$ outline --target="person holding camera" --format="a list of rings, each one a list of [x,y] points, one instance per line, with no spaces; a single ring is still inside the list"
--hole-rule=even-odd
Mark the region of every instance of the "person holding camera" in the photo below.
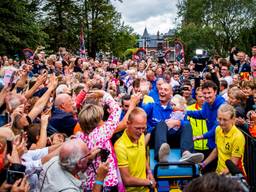
[[[1,184],[0,189],[1,192],[5,192],[9,191],[14,192],[28,192],[30,189],[30,185],[25,175],[25,171],[26,167],[21,164],[21,159],[19,158],[18,149],[20,148],[20,144],[15,143],[8,140],[6,140],[6,138],[1,136],[0,139],[0,147],[1,159],[0,176],[0,180]],[[4,165],[4,162],[8,162],[6,163]]]
[[[86,102],[94,102],[94,104],[90,103],[85,104],[83,108],[80,112],[78,117],[82,132],[77,133],[77,137],[83,140],[87,145],[90,150],[96,147],[98,147],[109,151],[108,160],[110,169],[105,180],[104,179],[103,186],[104,190],[109,191],[121,191],[122,183],[116,161],[116,156],[113,150],[113,147],[110,140],[116,130],[120,119],[121,109],[119,105],[113,98],[110,94],[104,91],[100,90],[95,90],[86,96]],[[92,163],[93,165],[86,170],[87,180],[86,184],[87,190],[91,190],[95,182],[95,171],[99,166],[101,162],[100,158],[96,158]],[[104,110],[101,104],[109,106],[110,112],[107,120],[103,121]],[[102,103],[95,103],[95,101],[100,101],[98,100],[102,99]]]
[[[62,145],[60,151],[59,156],[53,158],[43,166],[43,170],[40,175],[38,187],[36,191],[38,192],[47,191],[67,191],[72,192],[84,190],[86,189],[84,183],[85,185],[84,179],[82,173],[84,173],[90,165],[90,161],[94,159],[96,155],[99,151],[99,149],[97,149],[90,151],[87,146],[83,141],[79,140],[70,140]],[[109,169],[108,166],[108,162],[100,164],[97,170],[95,183],[92,189],[92,192],[101,192],[102,188],[103,181],[107,174]]]

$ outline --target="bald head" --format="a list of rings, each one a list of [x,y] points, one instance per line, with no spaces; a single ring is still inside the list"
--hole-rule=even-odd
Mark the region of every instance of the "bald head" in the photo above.
[[[146,75],[147,79],[147,80],[151,81],[155,80],[155,74],[152,70],[148,70]]]
[[[60,159],[66,158],[67,157],[71,155],[73,154],[71,153],[88,153],[89,151],[87,146],[83,141],[74,139],[69,141],[68,141],[62,144],[64,145],[61,146],[60,153]]]
[[[77,168],[77,164],[82,157],[89,153],[88,147],[87,146],[83,141],[79,140],[73,139],[63,144],[60,150],[59,157],[59,162],[62,167],[67,170],[71,172],[72,172]]]
[[[70,90],[67,85],[63,84],[59,85],[56,89],[56,95],[57,95],[64,93],[68,93],[66,94],[70,93]]]
[[[71,96],[67,94],[63,93],[58,95],[57,94],[55,101],[54,106],[55,104],[55,107],[64,111],[68,113],[73,113],[73,102]]]

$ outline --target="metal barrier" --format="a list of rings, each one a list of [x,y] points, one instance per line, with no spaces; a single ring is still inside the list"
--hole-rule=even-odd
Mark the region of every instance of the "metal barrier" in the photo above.
[[[245,168],[247,175],[247,180],[251,188],[251,190],[249,191],[255,192],[256,190],[256,138],[253,138],[250,134],[245,131],[240,129],[244,134],[246,142],[244,158],[244,162]]]

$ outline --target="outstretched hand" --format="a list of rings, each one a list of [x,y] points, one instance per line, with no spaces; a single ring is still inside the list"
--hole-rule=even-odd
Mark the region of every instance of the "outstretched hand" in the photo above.
[[[58,80],[55,75],[51,75],[49,79],[49,81],[48,88],[52,90],[53,90],[57,87],[58,83]]]
[[[101,90],[96,90],[89,92],[87,96],[85,97],[90,98],[100,99],[104,96],[105,92],[106,91]]]

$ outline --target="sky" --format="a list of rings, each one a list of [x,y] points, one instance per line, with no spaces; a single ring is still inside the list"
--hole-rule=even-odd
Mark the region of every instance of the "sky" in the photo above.
[[[159,29],[159,33],[167,33],[171,27],[171,29],[175,27],[175,19],[177,16],[177,8],[176,3],[177,5],[178,0],[123,0],[123,3],[120,2],[116,0],[111,3],[116,7],[117,11],[121,13],[124,23],[133,27],[135,33],[142,35],[145,27],[147,27],[149,34],[156,34]]]

